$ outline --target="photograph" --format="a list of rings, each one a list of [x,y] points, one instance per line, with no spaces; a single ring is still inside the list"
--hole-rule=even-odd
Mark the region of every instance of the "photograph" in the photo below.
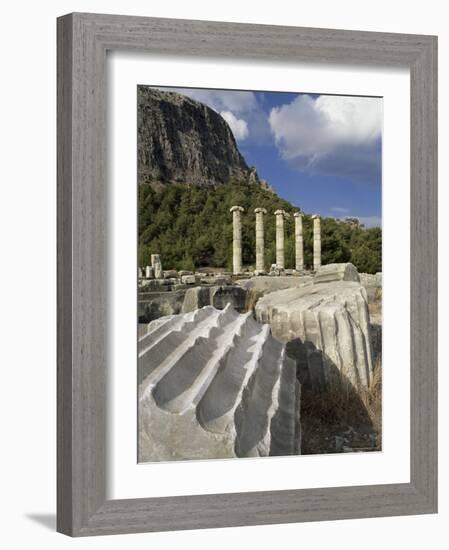
[[[137,86],[138,287],[138,463],[200,459],[214,459],[381,451],[382,442],[382,98],[283,92]]]
[[[385,0],[369,6],[358,1],[303,3],[281,0],[275,3],[181,1],[60,1],[7,3],[3,9],[2,128],[4,135],[2,216],[2,371],[3,509],[2,537],[5,549],[86,550],[144,549],[221,550],[252,548],[271,550],[284,543],[329,550],[360,544],[364,550],[389,549],[397,539],[408,550],[439,549],[448,536],[449,486],[443,463],[449,452],[449,438],[445,437],[449,407],[444,391],[448,370],[437,361],[446,354],[438,334],[449,330],[449,287],[444,282],[445,215],[449,197],[449,177],[444,126],[449,85],[449,39],[442,1],[404,6]]]

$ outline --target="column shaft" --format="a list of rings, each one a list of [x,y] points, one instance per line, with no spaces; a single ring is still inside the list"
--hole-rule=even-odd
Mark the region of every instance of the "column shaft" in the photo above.
[[[243,210],[243,208],[239,206],[235,206],[230,209],[233,215],[233,272],[236,274],[241,273],[242,269],[242,241],[241,237],[242,233],[241,220],[241,213]]]
[[[315,272],[321,265],[321,240],[320,219],[317,215],[313,219],[313,227],[314,231],[313,236],[313,267]]]
[[[295,269],[299,272],[303,272],[304,266],[304,253],[303,236],[303,232],[302,215],[299,213],[295,213],[295,256],[296,262]]]
[[[262,208],[255,208],[256,218],[256,271],[261,272],[265,272],[264,244],[264,215],[266,212],[266,210]]]
[[[275,211],[276,219],[276,265],[277,269],[285,269],[284,248],[284,211]]]

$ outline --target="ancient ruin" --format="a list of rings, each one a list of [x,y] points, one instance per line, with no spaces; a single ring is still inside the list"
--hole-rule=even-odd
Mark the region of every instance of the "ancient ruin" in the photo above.
[[[296,454],[300,453],[299,404],[292,410],[293,391],[299,400],[299,382],[306,404],[329,391],[344,396],[369,390],[374,378],[374,364],[380,360],[382,347],[382,318],[377,305],[382,275],[359,274],[351,263],[322,265],[314,272],[300,273],[296,270],[286,269],[273,275],[247,272],[245,277],[224,271],[211,273],[165,270],[160,278],[145,278],[147,269],[139,281],[139,461],[145,461]],[[354,446],[375,451],[380,441],[374,433],[361,400],[357,406],[367,431],[368,442],[351,435],[350,446],[340,444],[343,436],[339,434],[316,444],[325,452],[350,452]],[[271,390],[261,402],[257,382],[243,381],[251,364],[255,378],[265,388],[266,370],[270,365],[279,365],[281,356],[283,364],[279,385],[270,385]],[[304,452],[310,452],[310,435],[315,419],[305,416],[302,421],[306,435]],[[252,407],[241,404],[252,392],[255,396]],[[267,413],[272,407],[279,411],[268,421]],[[152,261],[157,266],[162,262],[156,254]],[[255,429],[258,437],[252,438]]]
[[[242,270],[242,247],[241,240],[242,236],[241,219],[241,213],[245,210],[240,206],[233,206],[230,210],[233,215],[233,270],[234,274],[239,274]]]
[[[166,460],[247,457],[300,454],[300,434],[299,411],[300,387],[296,377],[296,363],[286,355],[285,345],[272,338],[269,325],[256,322],[250,312],[241,315],[228,305],[222,311],[208,306],[183,315],[165,317],[150,323],[139,341],[138,379],[139,383],[139,462]]]
[[[273,186],[259,177],[256,167],[250,167],[239,150],[239,139],[227,118],[211,107],[179,93],[138,86],[138,138],[137,163],[139,187],[138,350],[138,458],[139,462],[382,450],[382,275],[357,272],[382,270],[382,229],[365,227],[361,218],[310,216],[302,211],[310,202],[307,191],[302,198],[279,181],[283,172],[266,171],[278,180]],[[323,214],[325,208],[340,214],[356,212],[356,201],[346,201],[345,190],[332,205],[316,202]],[[319,201],[325,187],[312,190]]]
[[[320,217],[317,215],[312,216],[313,222],[313,268],[315,272],[320,268],[321,264],[321,226]]]
[[[357,270],[352,263],[334,263],[321,266],[317,269],[313,280],[315,284],[318,283],[323,283],[337,281],[345,281],[360,282],[360,278]]]
[[[339,280],[335,282],[320,283],[298,288],[292,288],[267,294],[258,301],[255,308],[256,316],[260,321],[270,323],[274,337],[285,343],[289,342],[292,352],[298,360],[298,368],[305,382],[317,390],[331,385],[338,386],[368,387],[372,378],[373,368],[369,315],[366,290],[357,282]]]
[[[299,211],[294,213],[295,223],[295,268],[298,273],[302,273],[304,269],[304,253],[303,234],[302,215]]]
[[[153,270],[154,276],[154,277],[158,279],[163,277],[163,273],[161,260],[159,254],[152,254],[151,257],[151,266]]]
[[[265,272],[265,268],[264,231],[264,215],[268,211],[264,208],[256,208],[254,212],[255,212],[256,216],[256,273],[261,274]]]
[[[284,218],[287,214],[284,210],[280,209],[275,211],[276,221],[276,265],[277,269],[282,270],[285,268],[284,245]]]
[[[278,209],[273,213],[276,217],[276,263],[272,266],[271,271],[276,274],[279,275],[285,271],[284,220],[290,215],[282,209]],[[233,215],[233,273],[238,274],[242,272],[242,233],[241,214],[245,210],[239,206],[233,206],[230,210]],[[265,249],[264,226],[264,216],[268,211],[264,208],[256,208],[254,211],[256,215],[256,260],[255,275],[261,275],[265,273]],[[295,223],[295,271],[299,274],[304,273],[304,248],[302,215],[299,211],[294,213]],[[313,215],[313,270],[316,271],[321,267],[321,233],[320,220],[319,216]]]

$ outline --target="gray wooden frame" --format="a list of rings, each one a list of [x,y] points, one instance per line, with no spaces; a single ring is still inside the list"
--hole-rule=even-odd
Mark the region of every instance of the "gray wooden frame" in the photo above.
[[[437,511],[437,37],[428,36],[256,25],[74,13],[58,18],[58,412],[58,446],[57,531],[74,536],[235,526],[430,513]],[[411,75],[411,461],[411,483],[364,486],[119,500],[106,500],[106,476],[105,469],[107,344],[104,318],[106,310],[107,199],[105,147],[106,109],[105,57],[107,50],[125,50],[164,54],[310,62],[372,64],[409,67]]]

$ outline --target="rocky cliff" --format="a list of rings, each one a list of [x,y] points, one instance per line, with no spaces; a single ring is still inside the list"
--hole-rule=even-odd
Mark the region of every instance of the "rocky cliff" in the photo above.
[[[161,91],[147,86],[138,86],[138,183],[151,183],[155,188],[165,183],[181,183],[199,185],[213,185],[227,183],[232,178],[251,181],[259,181],[255,170],[249,168],[239,151],[229,125],[218,113],[205,105],[177,93]]]

